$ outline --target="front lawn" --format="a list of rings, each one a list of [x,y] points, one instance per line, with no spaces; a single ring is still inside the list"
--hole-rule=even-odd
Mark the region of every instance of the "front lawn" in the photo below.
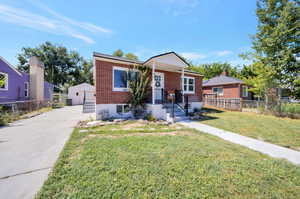
[[[38,194],[36,198],[300,198],[300,167],[295,166],[283,160],[274,159],[243,147],[224,141],[219,138],[174,125],[168,125],[140,122],[131,122],[107,126],[85,129],[75,129],[69,141],[60,156],[53,171]]]
[[[285,118],[280,118],[273,116],[269,115],[265,115],[253,113],[240,112],[228,111],[220,111],[212,109],[204,109],[209,112],[205,115],[208,116],[202,120],[201,123],[207,124],[215,127],[230,131],[254,138],[273,143],[279,145],[297,150],[300,150],[300,120]]]

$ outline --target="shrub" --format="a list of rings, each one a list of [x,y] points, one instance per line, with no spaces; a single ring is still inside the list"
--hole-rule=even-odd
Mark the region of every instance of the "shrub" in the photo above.
[[[300,104],[298,103],[288,103],[286,104],[282,104],[281,109],[281,110],[283,113],[287,113],[300,114]]]
[[[60,103],[54,103],[52,104],[52,108],[60,108],[64,107],[64,103],[58,102]]]
[[[133,70],[130,70],[127,77],[129,85],[130,96],[129,103],[132,110],[132,112],[133,116],[137,118],[143,116],[143,115],[145,111],[145,106],[147,98],[149,93],[148,91],[149,89],[151,70],[149,67],[141,66],[135,66]]]
[[[151,114],[147,114],[144,119],[150,121],[156,121],[156,118]]]
[[[4,111],[3,111],[1,107],[0,108],[0,126],[4,126],[13,121],[18,118],[16,117],[18,116],[15,116]]]

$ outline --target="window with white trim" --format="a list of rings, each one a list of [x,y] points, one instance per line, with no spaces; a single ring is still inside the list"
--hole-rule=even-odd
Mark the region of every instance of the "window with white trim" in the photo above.
[[[246,86],[242,86],[242,97],[248,97],[248,87]]]
[[[0,73],[0,90],[8,90],[8,74],[1,72]]]
[[[138,76],[138,71],[134,71],[127,69],[129,68],[117,67],[113,67],[113,91],[128,91],[128,82],[129,80],[133,80],[137,78]]]
[[[183,89],[184,93],[194,93],[195,91],[195,78],[193,77],[184,77],[183,80]]]
[[[212,88],[212,91],[213,93],[218,95],[219,96],[223,96],[224,92],[223,91],[223,87],[216,87]]]
[[[27,97],[29,96],[29,82],[25,82],[24,85],[24,96]]]
[[[120,105],[116,105],[116,111],[119,115],[120,114],[126,113],[130,111],[130,109],[129,105],[126,104],[122,105],[124,104]]]
[[[127,73],[128,69],[120,67],[114,67],[113,70],[113,90],[116,91],[126,91],[128,90]]]

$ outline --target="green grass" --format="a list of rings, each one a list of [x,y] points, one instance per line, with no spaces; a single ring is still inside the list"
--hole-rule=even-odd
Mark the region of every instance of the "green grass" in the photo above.
[[[243,135],[273,143],[279,145],[297,150],[300,150],[300,120],[285,118],[281,118],[269,115],[265,115],[253,113],[240,112],[226,111],[215,111],[212,109],[206,109],[210,112],[205,116],[207,116],[201,123],[207,124],[215,127],[234,132]]]
[[[53,171],[38,194],[37,198],[169,198],[300,198],[300,168],[285,161],[271,158],[243,147],[226,142],[215,137],[179,127],[174,125],[169,127],[175,131],[170,132],[165,125],[150,124],[145,127],[131,125],[128,131],[128,124],[123,124],[88,129],[92,132],[83,132],[79,129],[75,129],[71,137],[60,156]],[[173,133],[172,135],[156,136],[161,132]],[[142,134],[133,134],[132,132],[142,132],[146,132]],[[149,129],[153,129],[151,136]],[[123,136],[127,134],[137,136]]]

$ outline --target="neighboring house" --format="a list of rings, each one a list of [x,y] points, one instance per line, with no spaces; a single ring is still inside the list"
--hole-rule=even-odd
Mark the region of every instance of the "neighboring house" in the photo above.
[[[248,86],[242,80],[228,76],[226,72],[224,72],[219,76],[217,76],[212,78],[208,80],[204,80],[203,83],[203,93],[204,97],[208,97],[229,98],[240,98],[244,99],[251,100],[253,99],[253,95],[252,93],[248,91]]]
[[[34,80],[30,81],[30,79],[33,79],[33,76],[23,72],[18,71],[17,69],[10,64],[3,58],[0,55],[0,78],[1,78],[5,79],[5,83],[0,89],[0,103],[23,101],[29,100],[34,98],[30,92],[30,85],[34,83],[33,87],[36,87],[40,89],[43,88],[44,90],[43,96],[44,100],[51,100],[53,91],[53,85],[47,82],[42,81],[44,85],[37,85],[35,80],[41,78],[35,78],[34,76]]]
[[[71,99],[72,101],[72,105],[81,105],[83,104],[85,99],[87,99],[91,101],[95,102],[95,87],[87,83],[81,83],[83,84],[76,85],[68,88],[68,99]]]
[[[152,113],[153,116],[159,119],[167,119],[168,113],[164,105],[170,97],[171,95],[175,95],[175,99],[176,107],[183,107],[184,104],[188,103],[190,112],[196,108],[200,109],[202,106],[202,80],[203,76],[194,72],[186,70],[189,64],[174,52],[166,53],[154,56],[143,62],[131,60],[124,58],[98,53],[93,53],[95,73],[96,97],[96,113],[97,119],[101,119],[106,116],[111,117],[119,117],[129,112],[129,109],[127,103],[129,99],[130,95],[127,81],[123,78],[134,65],[143,65],[151,68],[152,72],[151,74],[152,81],[150,89],[151,94],[147,102],[147,111]]]

